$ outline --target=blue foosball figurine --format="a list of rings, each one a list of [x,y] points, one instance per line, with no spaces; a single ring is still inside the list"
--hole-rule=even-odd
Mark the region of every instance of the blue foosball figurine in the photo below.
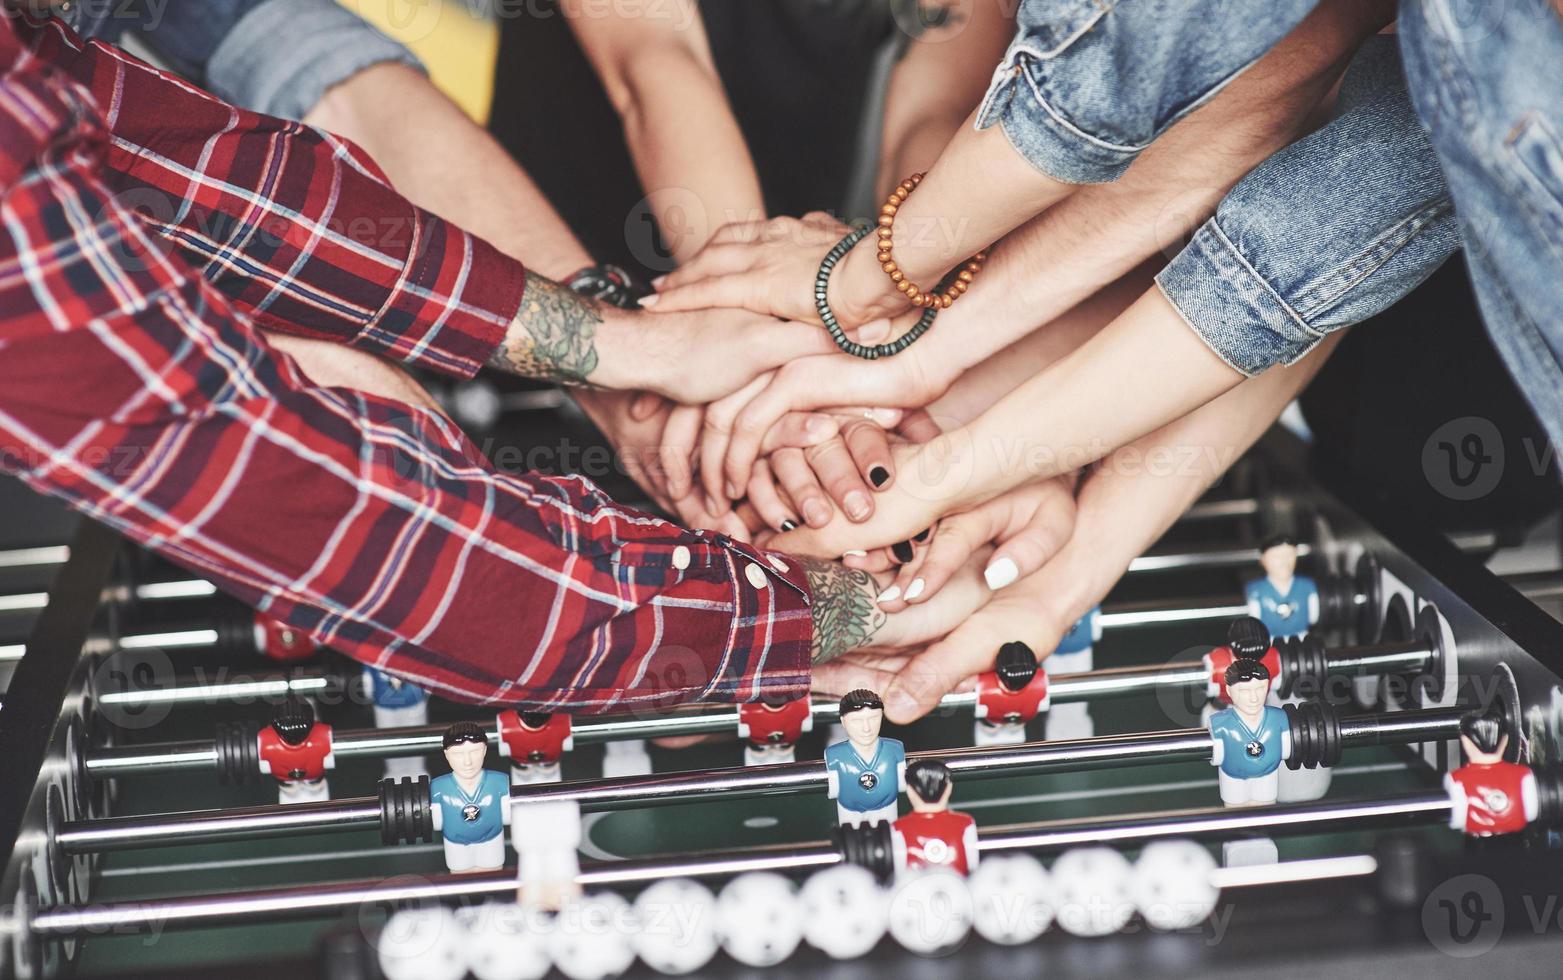
[[[882,821],[893,822],[898,816],[898,794],[904,790],[906,761],[903,744],[898,740],[879,736],[883,718],[883,702],[875,692],[859,689],[848,693],[840,701],[840,719],[849,739],[829,746],[825,753],[829,797],[836,800],[839,823],[852,826]]]
[[[1264,805],[1276,802],[1279,789],[1279,771],[1281,764],[1290,754],[1290,727],[1285,713],[1281,708],[1266,704],[1271,682],[1271,673],[1261,660],[1238,659],[1226,670],[1225,683],[1231,706],[1210,716],[1209,729],[1213,744],[1212,764],[1219,767],[1219,785],[1223,803],[1228,806]]]
[[[1259,560],[1266,576],[1249,582],[1244,589],[1250,615],[1260,620],[1268,629],[1272,638],[1277,640],[1306,634],[1319,620],[1320,604],[1318,586],[1313,578],[1296,574],[1298,551],[1296,540],[1287,536],[1276,536],[1261,544]]]

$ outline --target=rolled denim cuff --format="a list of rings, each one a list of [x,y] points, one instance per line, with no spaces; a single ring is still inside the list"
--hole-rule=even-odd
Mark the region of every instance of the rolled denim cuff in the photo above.
[[[1107,183],[1117,180],[1131,165],[1143,148],[1116,145],[1102,140],[1072,125],[1053,109],[1032,82],[1022,66],[1000,67],[975,120],[979,130],[998,124],[1013,148],[1041,173],[1058,181],[1077,185]]]
[[[212,55],[206,76],[210,89],[223,98],[257,112],[289,119],[300,119],[314,108],[327,90],[375,64],[394,61],[423,71],[422,63],[407,49],[334,0],[266,0],[239,21]]]
[[[1276,365],[1293,363],[1308,353],[1326,334],[1311,328],[1245,258],[1212,217],[1195,234],[1189,244],[1155,279],[1159,289],[1189,326],[1225,363],[1250,378]]]

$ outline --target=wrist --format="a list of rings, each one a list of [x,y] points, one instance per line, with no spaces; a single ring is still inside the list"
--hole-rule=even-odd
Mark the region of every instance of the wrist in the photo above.
[[[815,665],[827,663],[855,650],[882,643],[889,617],[875,602],[882,586],[866,571],[849,568],[837,562],[793,557],[801,563],[808,580],[814,629],[811,647],[811,662]]]
[[[860,326],[878,317],[902,311],[909,306],[878,262],[874,251],[876,238],[870,235],[857,243],[839,263],[831,279],[828,292],[830,307],[844,327]]]

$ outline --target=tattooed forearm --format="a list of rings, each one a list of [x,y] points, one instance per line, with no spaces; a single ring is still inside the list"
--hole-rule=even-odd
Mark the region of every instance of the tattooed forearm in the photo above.
[[[597,331],[603,320],[600,301],[579,295],[544,277],[529,274],[521,306],[504,341],[489,359],[489,366],[526,377],[556,381],[566,384],[585,385],[599,362],[595,344]]]
[[[878,586],[868,573],[846,567],[834,562],[805,559],[801,561],[810,585],[814,631],[812,662],[816,664],[826,663],[849,651],[866,646],[887,621],[887,615],[875,604]]]

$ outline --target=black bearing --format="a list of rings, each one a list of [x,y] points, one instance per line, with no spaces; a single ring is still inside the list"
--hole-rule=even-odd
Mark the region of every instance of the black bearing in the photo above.
[[[1563,827],[1563,767],[1553,766],[1533,770],[1537,788],[1538,800],[1538,813],[1535,823],[1547,827]]]
[[[434,840],[432,809],[428,775],[415,778],[383,779],[379,785],[379,799],[381,812],[380,827],[381,841],[386,844],[414,843]]]
[[[1323,701],[1313,702],[1319,716],[1323,735],[1319,765],[1326,768],[1333,768],[1339,764],[1344,752],[1344,743],[1341,728],[1339,711],[1335,706]]]
[[[845,862],[868,869],[881,883],[890,880],[895,874],[891,827],[887,821],[878,821],[856,826],[839,826],[832,834]]]
[[[1295,771],[1303,767],[1305,760],[1311,755],[1311,729],[1301,717],[1301,709],[1305,704],[1286,703],[1281,706],[1287,717],[1290,737],[1290,752],[1285,761],[1288,768]]]
[[[258,738],[260,729],[258,723],[247,721],[218,723],[214,743],[218,781],[222,785],[248,785],[260,782],[259,753]]]

